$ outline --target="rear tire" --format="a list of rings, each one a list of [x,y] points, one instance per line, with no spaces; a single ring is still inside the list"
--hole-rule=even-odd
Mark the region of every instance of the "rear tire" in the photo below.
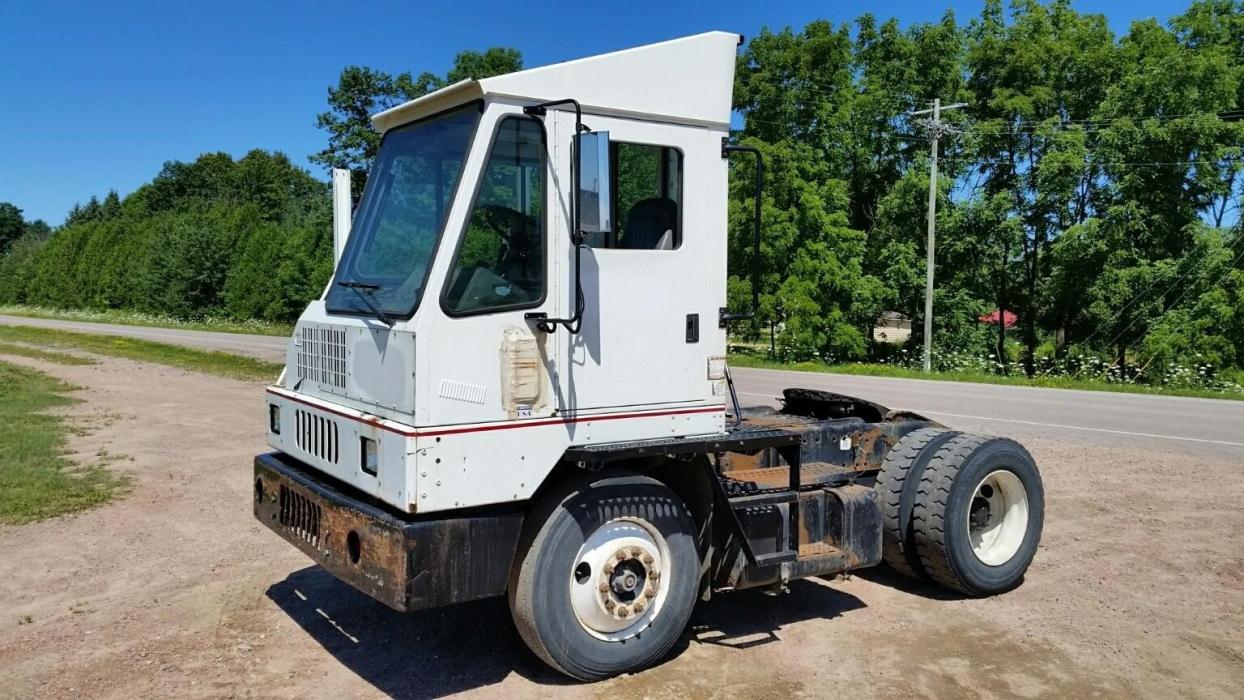
[[[650,477],[623,475],[586,477],[571,483],[544,499],[531,514],[510,576],[509,605],[518,631],[533,652],[552,667],[578,680],[595,681],[648,666],[662,659],[684,631],[697,598],[700,568],[693,523],[685,505],[674,492]]]
[[[899,440],[887,455],[877,478],[877,487],[882,496],[883,522],[883,560],[895,571],[910,578],[929,580],[917,553],[911,518],[921,478],[928,463],[941,446],[961,433],[940,428],[922,428],[908,434]]]
[[[985,596],[1009,590],[1020,583],[1037,550],[1043,525],[1044,497],[1040,475],[1030,454],[1019,444],[1009,439],[959,434],[937,450],[921,477],[912,516],[917,554],[931,581],[971,596]]]

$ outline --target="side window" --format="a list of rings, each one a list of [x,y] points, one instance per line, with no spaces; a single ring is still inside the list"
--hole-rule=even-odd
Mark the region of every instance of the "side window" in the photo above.
[[[616,142],[611,144],[612,170],[615,180],[613,185],[615,228],[606,247],[625,249],[670,250],[681,245],[682,201],[682,152],[672,147]]]
[[[544,203],[545,151],[543,129],[539,122],[525,117],[505,117],[499,124],[449,280],[444,305],[449,313],[459,315],[538,305],[544,297],[545,279],[545,248]]]

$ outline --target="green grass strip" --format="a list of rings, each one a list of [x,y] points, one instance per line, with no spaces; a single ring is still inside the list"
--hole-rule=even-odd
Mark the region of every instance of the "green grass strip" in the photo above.
[[[730,354],[728,363],[733,367],[741,367],[882,377],[1049,388],[1107,392],[1238,400],[1244,400],[1242,393],[1191,388],[1181,388],[1110,382],[1052,376],[1029,379],[1023,376],[1003,375],[972,372],[928,372],[889,365],[854,363],[834,365],[810,361],[794,363],[785,363],[745,354]]]
[[[0,458],[0,523],[21,524],[96,507],[125,492],[131,480],[99,466],[78,467],[64,457],[65,435],[68,429],[64,418],[46,413],[51,409],[75,402],[67,394],[75,388],[41,372],[0,362]]]
[[[246,334],[281,336],[292,335],[293,325],[255,320],[241,321],[209,317],[187,320],[164,315],[122,310],[55,309],[44,307],[20,305],[0,305],[0,315],[20,316],[32,318],[127,325]]]
[[[63,365],[88,365],[95,364],[94,360],[78,356],[10,343],[0,342],[0,354],[5,355],[25,357],[36,359]]]
[[[275,381],[282,368],[282,364],[223,352],[205,351],[174,345],[118,336],[91,334],[33,327],[0,325],[0,341],[18,342],[47,347],[67,348],[139,361],[166,365],[224,377],[255,381]]]

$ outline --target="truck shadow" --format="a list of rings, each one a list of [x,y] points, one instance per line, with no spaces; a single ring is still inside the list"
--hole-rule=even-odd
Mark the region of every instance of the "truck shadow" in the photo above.
[[[495,684],[514,672],[540,685],[568,685],[576,682],[546,667],[527,649],[510,620],[510,613],[503,597],[415,613],[398,613],[352,588],[315,565],[297,571],[267,589],[266,596],[345,667],[382,692],[394,698],[438,697]],[[819,582],[795,581],[790,583],[790,594],[773,597],[754,590],[722,594],[697,607],[687,630],[666,659],[673,659],[694,642],[742,650],[780,640],[777,633],[785,625],[812,618],[833,618],[866,605],[857,598]]]
[[[679,651],[692,643],[714,645],[737,649],[745,649],[779,641],[778,632],[786,625],[815,618],[832,619],[867,606],[861,599],[816,580],[795,580],[788,583],[789,593],[775,596],[758,590],[747,590],[717,594],[707,603],[702,603],[694,610],[688,631],[676,647]]]
[[[495,684],[515,672],[539,684],[567,684],[573,681],[548,668],[530,653],[514,628],[505,598],[496,598],[414,613],[399,613],[343,583],[316,565],[296,571],[267,589],[266,596],[343,665],[382,692],[394,698],[438,697]]]
[[[933,600],[949,601],[964,600],[970,597],[958,592],[923,581],[913,579],[895,572],[886,565],[857,570],[853,575],[868,581],[906,593]]]

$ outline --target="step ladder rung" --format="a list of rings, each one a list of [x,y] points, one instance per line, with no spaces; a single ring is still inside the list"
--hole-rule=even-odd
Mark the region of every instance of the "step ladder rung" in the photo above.
[[[752,494],[728,498],[730,505],[736,510],[742,508],[794,503],[798,498],[797,492],[791,491],[778,491]]]
[[[798,553],[792,550],[780,550],[775,552],[760,554],[756,555],[755,559],[757,566],[772,566],[787,562],[792,562],[798,560]]]

